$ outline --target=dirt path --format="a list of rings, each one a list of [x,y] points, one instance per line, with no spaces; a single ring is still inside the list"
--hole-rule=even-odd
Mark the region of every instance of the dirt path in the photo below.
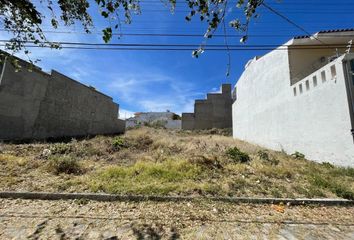
[[[166,203],[146,202],[111,202],[57,201],[8,200],[0,199],[0,239],[327,239],[354,239],[354,207],[334,207],[294,206],[234,204],[199,201],[195,202]]]

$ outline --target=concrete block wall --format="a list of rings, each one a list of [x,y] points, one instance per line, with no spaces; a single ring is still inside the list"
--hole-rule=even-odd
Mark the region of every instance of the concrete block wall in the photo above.
[[[167,122],[165,126],[168,129],[181,129],[181,127],[182,121],[180,120],[167,120]]]
[[[21,71],[16,72],[13,66],[8,62],[2,65],[3,73],[0,85],[0,140],[38,139],[105,134],[111,134],[124,132],[125,128],[125,122],[118,120],[118,114],[119,106],[113,102],[111,98],[95,90],[69,78],[55,71],[50,74],[45,73],[38,68],[36,68],[31,72],[27,70],[27,62],[19,61],[23,66]]]
[[[232,128],[232,107],[231,88],[231,84],[223,84],[221,87],[221,93],[207,93],[207,99],[203,100],[195,100],[194,113],[182,113],[182,129],[187,130],[200,129],[223,128]]]
[[[187,130],[193,130],[194,128],[194,121],[195,123],[194,113],[182,113],[182,129]]]

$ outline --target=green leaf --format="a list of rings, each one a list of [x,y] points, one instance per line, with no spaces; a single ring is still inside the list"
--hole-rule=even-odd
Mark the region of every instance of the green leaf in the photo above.
[[[102,10],[101,14],[103,17],[108,18],[109,16],[109,14],[107,12],[103,11]]]
[[[112,33],[112,29],[109,27],[103,30],[103,39],[105,43],[108,43],[111,39],[113,34]]]

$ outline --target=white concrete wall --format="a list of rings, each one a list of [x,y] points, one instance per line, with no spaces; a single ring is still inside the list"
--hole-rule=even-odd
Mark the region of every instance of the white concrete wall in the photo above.
[[[275,150],[284,150],[290,154],[298,151],[306,155],[306,158],[313,160],[347,166],[354,166],[354,145],[350,130],[351,130],[350,118],[341,58],[317,71],[309,77],[290,87],[289,65],[288,52],[283,50],[269,53],[251,64],[245,71],[237,83],[237,99],[233,105],[233,136],[237,138]],[[337,79],[330,79],[330,67],[336,63]],[[327,81],[323,83],[320,74],[322,70],[326,70]],[[313,86],[312,75],[317,74],[317,87]],[[310,79],[310,89],[306,90],[305,80]],[[303,93],[299,95],[299,84],[302,84]],[[297,87],[297,96],[294,96],[293,87]]]
[[[173,120],[174,113],[170,112],[149,112],[147,113],[142,113],[136,117],[132,118],[126,120],[126,127],[132,128],[133,127],[144,125],[144,123],[147,123],[152,124],[157,123],[162,124],[165,128],[170,129],[181,129],[181,120]]]

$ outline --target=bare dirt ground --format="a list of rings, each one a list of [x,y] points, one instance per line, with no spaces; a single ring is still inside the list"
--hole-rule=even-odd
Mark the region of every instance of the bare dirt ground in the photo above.
[[[67,201],[11,200],[0,199],[0,239],[137,239],[336,239],[354,239],[354,207],[291,206],[275,205],[261,205],[239,204],[201,201],[189,202],[119,202]]]

